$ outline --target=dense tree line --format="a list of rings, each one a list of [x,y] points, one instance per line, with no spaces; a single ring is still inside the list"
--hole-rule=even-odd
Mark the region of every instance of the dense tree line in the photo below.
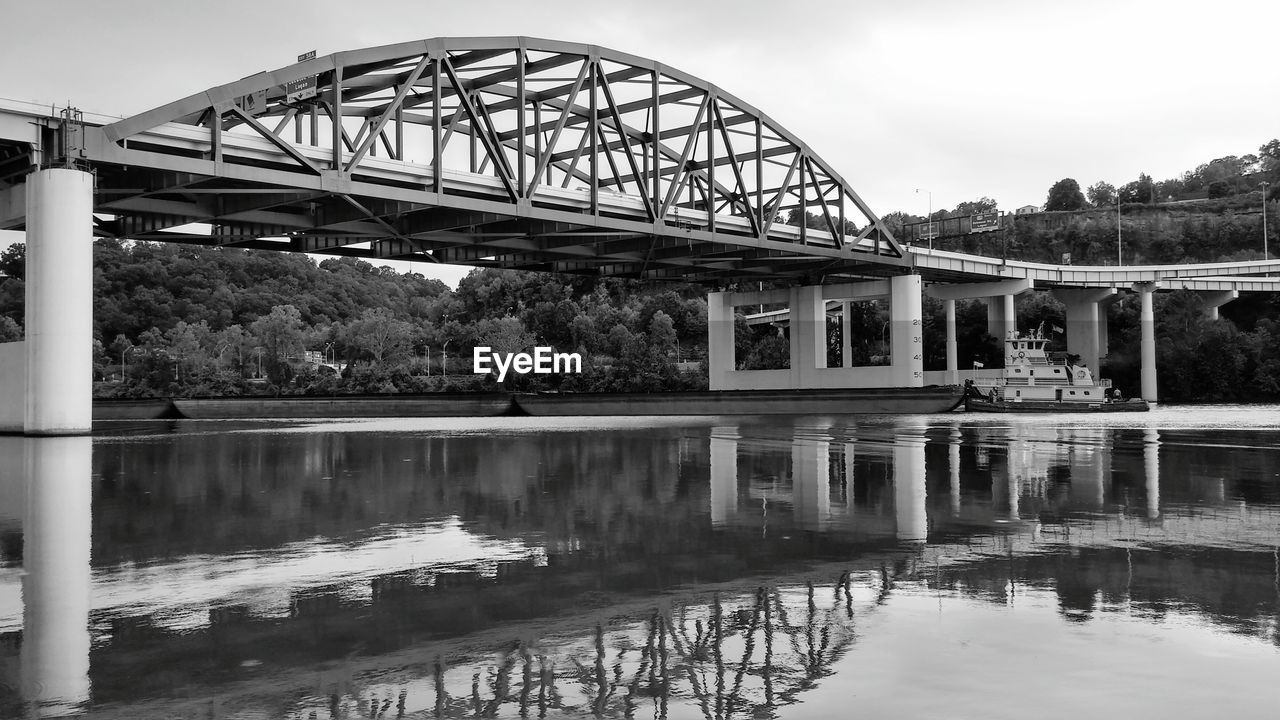
[[[94,312],[95,371],[100,396],[120,396],[404,392],[497,387],[492,377],[471,375],[473,347],[487,346],[498,352],[521,352],[539,344],[584,356],[582,375],[510,376],[504,386],[515,389],[632,390],[705,386],[705,374],[698,364],[706,354],[706,307],[702,288],[681,285],[655,286],[624,280],[588,280],[502,270],[475,270],[453,291],[441,282],[348,258],[316,261],[299,254],[100,240],[95,243]],[[19,243],[0,258],[0,342],[21,338],[24,248]]]

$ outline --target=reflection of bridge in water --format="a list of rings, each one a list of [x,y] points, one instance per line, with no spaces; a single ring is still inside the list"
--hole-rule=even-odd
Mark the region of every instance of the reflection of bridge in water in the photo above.
[[[22,612],[10,568],[0,575],[0,644],[7,685],[0,706],[11,708],[17,688],[52,715],[92,699],[96,711],[142,712],[176,680],[177,667],[200,666],[202,691],[251,707],[279,700],[244,674],[239,663],[266,659],[283,687],[313,687],[317,668],[333,681],[292,708],[297,717],[360,704],[430,710],[439,702],[455,712],[540,705],[624,715],[645,703],[690,702],[717,717],[796,701],[857,642],[859,623],[900,583],[922,584],[1008,603],[1021,585],[1057,594],[1063,613],[1080,618],[1115,600],[1192,612],[1240,631],[1272,637],[1275,613],[1276,499],[1250,484],[1268,465],[1216,467],[1175,433],[1092,428],[970,427],[946,421],[928,426],[803,424],[784,428],[751,424],[618,433],[592,446],[576,436],[375,438],[353,435],[204,435],[155,440],[155,454],[121,454],[107,441],[90,462],[90,440],[9,440],[0,457],[27,456],[26,469],[2,468],[4,508],[28,506],[26,515],[0,517],[0,531],[24,533]],[[425,533],[406,519],[453,514],[488,553],[509,548],[506,560],[448,555],[443,548],[404,563],[380,534],[351,532],[387,520],[397,532]],[[300,542],[319,526],[354,559],[369,555],[368,571],[341,566],[304,572],[321,544]],[[227,572],[179,607],[165,606],[166,578],[190,583],[209,556]],[[229,534],[164,539],[199,507]],[[338,511],[359,508],[357,490],[375,494],[369,507],[344,518]],[[85,480],[93,475],[95,515],[89,520]],[[237,528],[231,517],[278,518]],[[23,502],[17,479],[40,491]],[[289,478],[276,477],[274,467],[304,468]],[[267,567],[287,588],[252,573]],[[211,444],[215,453],[192,455],[196,444]]]

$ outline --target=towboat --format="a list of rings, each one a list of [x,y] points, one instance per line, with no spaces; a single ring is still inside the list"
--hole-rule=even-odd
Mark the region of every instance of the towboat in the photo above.
[[[1065,359],[1051,358],[1044,348],[1050,340],[1037,332],[1026,336],[1012,330],[1005,340],[1005,366],[998,376],[974,378],[965,382],[965,410],[975,412],[1052,412],[1056,413],[1087,412],[1142,412],[1151,409],[1146,401],[1139,399],[1124,399],[1108,379],[1095,379],[1089,367]]]

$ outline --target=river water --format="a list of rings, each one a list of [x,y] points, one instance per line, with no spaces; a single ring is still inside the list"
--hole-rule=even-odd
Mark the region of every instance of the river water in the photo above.
[[[536,418],[393,420],[310,424],[186,422],[116,426],[91,438],[0,438],[0,717],[325,719],[378,717],[963,718],[1274,718],[1280,701],[1280,406],[1276,406],[1163,407],[1142,416],[866,416],[759,418]]]

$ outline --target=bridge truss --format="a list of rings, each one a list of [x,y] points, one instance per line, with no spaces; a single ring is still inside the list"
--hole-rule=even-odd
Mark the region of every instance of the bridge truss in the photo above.
[[[828,276],[880,276],[904,272],[914,263],[847,181],[796,137],[750,105],[713,85],[653,61],[593,46],[529,38],[441,38],[322,56],[221,86],[113,123],[48,119],[44,142],[30,153],[30,163],[86,162],[96,174],[94,209],[98,234],[126,238],[599,275],[718,283],[743,279],[819,280]],[[10,142],[0,154],[11,165],[20,154]]]

